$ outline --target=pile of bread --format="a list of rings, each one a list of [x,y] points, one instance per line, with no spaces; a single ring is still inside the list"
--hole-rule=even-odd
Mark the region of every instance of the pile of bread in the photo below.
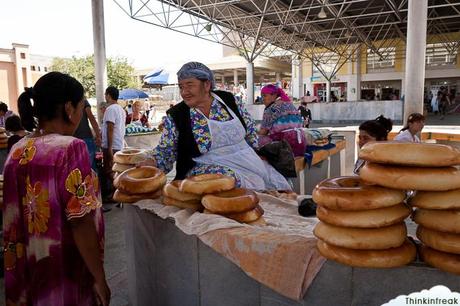
[[[359,177],[340,177],[326,180],[317,185],[313,193],[313,198],[317,205],[317,216],[320,221],[315,228],[314,233],[318,240],[317,246],[321,254],[327,258],[349,265],[357,267],[395,267],[407,264],[415,258],[416,254],[415,246],[407,238],[407,231],[404,219],[410,215],[411,210],[402,204],[405,197],[405,191],[395,190],[378,186],[365,185]]]
[[[136,149],[126,149],[115,153],[113,170],[117,173],[114,182],[116,190],[112,199],[121,203],[132,203],[144,199],[156,199],[163,195],[162,204],[202,211],[206,213],[223,215],[238,222],[264,224],[263,209],[258,205],[259,200],[255,192],[241,188],[235,188],[235,179],[221,174],[204,174],[190,177],[180,181],[172,181],[166,185],[166,175],[156,167],[148,166],[135,167],[139,163],[146,159],[145,151]]]
[[[212,214],[218,214],[224,216],[242,223],[251,223],[264,224],[263,216],[264,210],[258,205],[259,200],[255,192],[242,188],[235,188],[235,180],[231,177],[225,176],[221,174],[203,174],[201,175],[193,176],[180,181],[177,180],[167,184],[163,188],[163,204],[175,206],[181,208],[189,208]]]
[[[116,177],[114,181],[115,188],[117,188],[113,196],[114,200],[121,203],[133,203],[145,199],[155,199],[160,197],[162,188],[166,182],[166,176],[162,171],[155,167],[149,166],[140,166],[142,167],[131,168],[123,172]]]
[[[460,189],[445,191],[420,191],[412,198],[410,202],[412,206],[417,208],[414,213],[414,221],[418,224],[417,231],[417,237],[423,244],[420,250],[422,259],[427,263],[440,269],[454,273],[460,274]]]
[[[403,202],[405,191],[416,191],[416,195],[408,200],[408,204],[418,208],[414,215],[414,221],[419,224],[417,236],[425,244],[421,249],[421,256],[427,263],[440,269],[460,274],[460,204],[458,200],[460,193],[460,171],[456,165],[460,165],[460,151],[447,145],[418,143],[375,142],[364,145],[358,156],[366,162],[359,172],[360,177],[350,181],[362,187],[355,193],[346,192],[353,186],[342,184],[334,189],[325,182],[320,183],[314,193],[314,198],[320,206],[317,212],[318,218],[322,221],[314,231],[320,240],[317,247],[325,257],[354,266],[379,267],[390,267],[407,264],[415,258],[415,248],[406,238],[399,247],[397,241],[401,242],[403,234],[406,235],[405,226],[401,222],[411,213],[401,204],[390,205],[390,199],[394,202],[398,199],[399,203]],[[368,204],[362,200],[352,199],[352,196],[361,196],[364,189],[377,191],[378,201],[368,193]],[[365,215],[367,231],[371,229],[370,225],[382,225],[378,228],[382,236],[363,232],[364,223],[357,221]],[[326,204],[321,196],[321,187],[334,195]],[[393,254],[377,252],[381,243]],[[338,230],[330,226],[351,226],[352,230],[342,228]],[[325,237],[326,233],[337,235],[336,239]],[[375,256],[380,256],[380,261],[369,259]],[[348,203],[343,199],[347,194],[350,198]],[[388,220],[393,220],[392,225],[388,226]],[[396,252],[400,259],[395,262]],[[323,222],[333,224],[324,226]]]
[[[7,147],[8,140],[8,136],[6,135],[6,131],[5,129],[0,127],[0,149],[6,149]]]
[[[130,148],[126,148],[122,150],[115,153],[113,158],[114,162],[112,169],[114,172],[114,176],[115,178],[121,173],[128,169],[135,168],[137,164],[147,159],[147,155],[145,150],[139,149]]]

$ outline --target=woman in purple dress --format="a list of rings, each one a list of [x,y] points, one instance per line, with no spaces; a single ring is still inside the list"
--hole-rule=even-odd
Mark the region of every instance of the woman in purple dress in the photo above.
[[[32,109],[33,113],[22,113],[36,118],[38,125],[33,133],[25,137],[13,146],[5,166],[4,175],[4,196],[3,219],[5,285],[6,305],[109,305],[110,293],[105,277],[103,266],[104,231],[99,190],[97,177],[91,169],[86,144],[81,140],[71,137],[80,122],[83,110],[83,87],[78,81],[67,75],[57,72],[51,72],[40,78],[33,88],[28,88],[18,99],[18,109]],[[27,118],[30,122],[34,122],[34,118]]]

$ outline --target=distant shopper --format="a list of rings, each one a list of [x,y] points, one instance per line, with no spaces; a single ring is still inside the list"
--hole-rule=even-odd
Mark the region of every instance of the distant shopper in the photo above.
[[[13,112],[9,110],[7,104],[3,102],[0,102],[0,127],[4,128],[5,126],[5,120],[9,117],[13,115]]]
[[[439,107],[440,118],[442,121],[447,113],[447,109],[450,104],[450,99],[448,95],[447,91],[448,90],[443,88],[439,93],[438,91]]]
[[[132,108],[132,112],[126,116],[126,124],[131,124],[133,123],[140,126],[149,127],[149,123],[148,118],[145,113],[141,113],[142,107],[142,102],[140,101],[135,101],[133,104]]]
[[[98,124],[91,110],[91,106],[85,98],[83,111],[82,118],[78,127],[74,134],[74,137],[81,139],[86,143],[88,150],[90,161],[91,166],[95,171],[97,170],[96,165],[95,158],[97,147],[101,147],[101,132]],[[94,135],[89,125],[90,123],[94,131]]]
[[[13,145],[23,138],[27,133],[22,125],[20,117],[16,115],[12,115],[5,120],[5,130],[12,134],[8,139],[7,146],[7,152],[9,153]]]
[[[373,120],[369,120],[362,123],[359,127],[358,144],[359,148],[362,148],[366,143],[374,141],[386,141],[388,138],[388,133],[392,130],[393,124],[391,119],[387,118],[382,115]],[[360,170],[366,161],[358,159],[355,164],[353,172],[358,175]]]
[[[441,96],[439,93],[435,96],[436,95],[432,95],[431,102],[432,112],[436,114],[434,115],[437,115],[439,111],[439,103]]]
[[[394,139],[395,141],[406,142],[421,142],[420,138],[417,136],[422,130],[424,126],[425,120],[425,116],[419,113],[414,113],[408,116],[407,123],[400,132]]]
[[[309,124],[311,123],[312,118],[311,111],[308,107],[307,102],[301,102],[301,104],[298,108],[298,110],[303,120],[303,127],[305,128],[309,128]]]
[[[103,156],[104,174],[106,183],[101,186],[103,193],[104,200],[110,200],[113,195],[113,173],[112,169],[113,163],[113,156],[115,153],[123,148],[125,129],[126,113],[120,105],[118,105],[119,90],[113,86],[109,86],[105,92],[105,96],[107,103],[107,107],[104,113],[102,128],[102,144]]]

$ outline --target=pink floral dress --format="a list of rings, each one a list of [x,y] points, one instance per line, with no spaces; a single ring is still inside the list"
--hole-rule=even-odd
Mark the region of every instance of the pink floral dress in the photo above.
[[[6,305],[95,305],[95,298],[92,288],[94,281],[81,256],[74,241],[69,220],[91,214],[94,218],[99,240],[101,258],[103,258],[104,236],[104,228],[97,175],[92,171],[85,142],[72,137],[53,134],[35,138],[24,138],[13,146],[5,166],[4,175],[4,195],[3,218],[5,284]]]

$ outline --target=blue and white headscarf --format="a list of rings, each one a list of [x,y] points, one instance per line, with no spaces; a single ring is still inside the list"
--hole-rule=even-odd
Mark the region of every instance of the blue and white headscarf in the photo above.
[[[201,63],[197,62],[189,62],[185,64],[184,64],[177,73],[178,81],[189,78],[196,78],[200,80],[209,80],[211,83],[211,88],[212,90],[215,86],[215,81],[213,73],[207,66]]]

